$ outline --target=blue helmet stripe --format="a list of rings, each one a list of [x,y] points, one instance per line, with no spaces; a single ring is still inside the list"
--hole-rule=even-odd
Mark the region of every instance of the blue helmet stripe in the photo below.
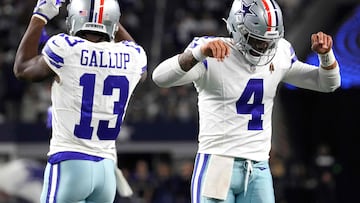
[[[271,3],[274,9],[276,18],[276,26],[280,25],[279,24],[279,16],[277,15],[279,15],[275,5],[273,1],[274,0],[270,0]]]
[[[89,13],[90,11],[89,17],[89,21],[87,22],[92,22],[93,21],[94,9],[95,4],[95,0],[91,0],[90,6],[90,10]]]

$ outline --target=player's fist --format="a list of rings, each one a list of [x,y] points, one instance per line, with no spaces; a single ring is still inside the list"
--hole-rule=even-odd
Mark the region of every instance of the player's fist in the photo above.
[[[315,52],[319,54],[323,54],[327,53],[332,49],[333,41],[331,36],[326,34],[322,32],[317,32],[319,33],[312,34],[311,37],[311,49]]]
[[[50,20],[59,14],[59,9],[65,0],[38,0],[33,12],[33,16],[37,17],[44,21],[45,23],[45,24]]]
[[[223,61],[225,57],[229,56],[230,50],[229,45],[225,42],[222,40],[218,39],[209,42],[201,47],[201,52],[206,56],[213,57],[219,60],[219,61]]]

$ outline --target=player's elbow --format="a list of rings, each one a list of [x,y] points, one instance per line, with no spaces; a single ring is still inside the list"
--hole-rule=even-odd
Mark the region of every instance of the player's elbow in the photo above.
[[[341,76],[339,70],[339,68],[335,68],[330,70],[325,70],[321,68],[322,69],[318,69],[321,71],[319,75],[320,77],[320,87],[323,92],[333,92],[337,90],[337,89],[341,87]]]
[[[341,80],[339,79],[335,81],[334,80],[332,84],[329,84],[323,85],[322,91],[328,93],[334,92],[335,91],[341,87]]]
[[[153,81],[158,87],[167,88],[171,86],[169,82],[156,71],[154,71],[152,75],[152,79]]]
[[[177,85],[178,80],[182,78],[186,72],[182,70],[181,69],[178,62],[178,56],[176,55],[160,63],[154,70],[152,74],[152,79],[156,85],[160,87],[167,88]]]
[[[13,69],[13,72],[15,76],[18,80],[25,80],[26,78],[24,73],[24,69],[20,67],[22,66],[21,65],[15,62]]]
[[[332,86],[326,89],[326,92],[334,92],[338,89],[339,89],[341,85],[339,84]]]
[[[152,81],[159,87],[168,87],[168,74],[167,68],[169,67],[165,67],[163,63],[161,63],[156,67],[152,73]],[[164,71],[165,70],[167,71]]]
[[[34,74],[38,72],[33,71],[31,68],[21,68],[21,66],[22,66],[26,67],[23,65],[14,65],[13,72],[16,78],[19,80],[31,82],[40,82],[46,79],[47,77],[48,76],[41,73],[42,74]]]
[[[22,61],[22,57],[17,57],[15,60],[13,68],[13,72],[15,77],[19,80],[22,80],[31,81],[28,74],[29,71],[27,70],[33,65],[27,61],[23,60]]]

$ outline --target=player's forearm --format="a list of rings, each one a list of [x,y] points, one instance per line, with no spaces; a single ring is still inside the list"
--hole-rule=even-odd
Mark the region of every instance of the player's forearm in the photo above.
[[[319,68],[320,80],[321,86],[324,92],[332,92],[339,88],[341,85],[341,81],[340,70],[338,64],[339,63],[335,63],[331,65],[331,68],[334,64],[334,67],[329,69],[325,69],[323,66],[320,70]]]
[[[332,92],[336,90],[341,84],[341,79],[340,74],[339,65],[332,49],[326,53],[322,54],[318,54],[318,55],[320,62],[320,68],[319,70],[321,83],[321,87],[327,92]]]
[[[176,82],[182,77],[184,76],[186,72],[181,69],[178,62],[178,55],[176,55],[160,63],[155,69],[152,74],[152,78],[155,83],[156,84],[160,87],[170,87],[175,86]]]
[[[40,39],[42,31],[45,25],[44,21],[43,21],[36,17],[32,17],[29,24],[27,29],[21,41],[16,54],[15,59],[14,68],[13,70],[16,77],[21,78],[21,75],[28,66],[27,62],[38,55],[38,43]]]
[[[169,87],[180,86],[191,83],[194,81],[198,80],[204,73],[205,69],[202,64],[198,64],[188,72],[184,71],[180,66],[179,61],[179,55],[176,55],[164,61],[157,66],[153,72],[152,77],[153,81],[160,87]]]
[[[192,52],[188,51],[185,52],[179,55],[179,64],[182,70],[186,71],[186,72],[188,71],[198,63],[199,61],[196,60],[193,55]]]

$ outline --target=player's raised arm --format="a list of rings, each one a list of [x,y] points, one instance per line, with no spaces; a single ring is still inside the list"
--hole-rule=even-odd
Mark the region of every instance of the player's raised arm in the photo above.
[[[134,41],[136,41],[133,38],[122,25],[121,23],[118,23],[118,31],[116,33],[115,38],[115,42],[119,42],[123,40]]]
[[[54,74],[42,58],[38,53],[38,44],[42,34],[43,29],[49,20],[58,15],[61,5],[63,1],[59,0],[38,0],[33,12],[33,15],[18,48],[16,55],[13,69],[15,76],[19,79],[34,81],[39,81],[44,79],[51,75],[55,75]]]
[[[123,26],[119,21],[118,25],[118,29],[115,35],[115,39],[114,40],[115,42],[119,42],[124,40],[133,41],[135,42],[134,38],[133,38]],[[146,80],[147,76],[147,71],[145,71],[142,75],[140,81],[143,82]]]
[[[132,37],[122,25],[121,23],[118,23],[118,29],[115,35],[115,39],[114,40],[115,42],[119,42],[125,40],[132,41],[136,42],[135,41]],[[147,71],[145,71],[142,75],[140,81],[143,82],[146,80],[147,76]]]

